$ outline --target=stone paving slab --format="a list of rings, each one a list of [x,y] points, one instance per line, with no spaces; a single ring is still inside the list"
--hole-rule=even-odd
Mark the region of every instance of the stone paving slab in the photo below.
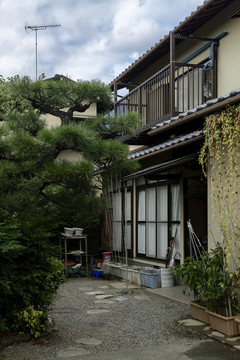
[[[92,310],[88,310],[87,313],[88,314],[102,314],[110,312],[109,310],[105,309],[96,309]]]
[[[226,336],[224,334],[217,331],[213,331],[211,334],[212,336],[221,337],[219,338],[223,338]]]
[[[103,300],[114,297],[114,295],[113,295],[100,294],[96,296],[96,299],[101,300]]]
[[[178,322],[185,326],[187,326],[201,333],[206,335],[211,338],[219,341],[225,344],[229,345],[238,350],[240,350],[240,338],[239,336],[230,338],[228,337],[224,334],[213,329],[209,326],[202,322],[194,319],[188,319],[184,320]]]
[[[102,343],[101,341],[94,338],[79,338],[81,339],[76,339],[75,342],[79,344],[87,345],[91,345],[96,346],[101,344]]]
[[[179,323],[184,325],[187,326],[202,326],[206,324],[198,320],[192,319],[187,319],[185,320],[179,321]]]
[[[236,337],[226,338],[226,340],[231,342],[240,341],[240,337],[238,336]]]
[[[69,348],[71,349],[63,350],[62,350],[57,353],[57,358],[65,359],[69,360],[73,357],[87,355],[91,353],[91,352],[82,348]]]
[[[105,293],[101,291],[90,291],[92,292],[88,292],[85,294],[94,296],[97,295],[102,295]]]

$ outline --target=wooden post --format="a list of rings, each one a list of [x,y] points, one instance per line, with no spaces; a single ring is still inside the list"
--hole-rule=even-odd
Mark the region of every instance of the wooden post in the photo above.
[[[138,112],[139,116],[143,117],[142,116],[142,89],[140,86],[138,89]]]
[[[117,113],[117,109],[116,105],[117,99],[117,81],[114,81],[114,114],[116,117]]]
[[[175,33],[171,32],[170,35],[170,95],[170,108],[171,116],[174,116],[175,114]]]

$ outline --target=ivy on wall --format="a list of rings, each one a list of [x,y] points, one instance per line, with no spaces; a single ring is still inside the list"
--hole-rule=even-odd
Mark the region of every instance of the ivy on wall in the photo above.
[[[237,271],[239,267],[240,257],[240,105],[229,106],[223,110],[207,117],[204,128],[205,140],[199,156],[199,161],[202,167],[204,174],[210,179],[210,193],[209,195],[212,199],[212,220],[220,229],[223,235],[223,239],[226,256],[226,266],[231,267],[231,271]]]

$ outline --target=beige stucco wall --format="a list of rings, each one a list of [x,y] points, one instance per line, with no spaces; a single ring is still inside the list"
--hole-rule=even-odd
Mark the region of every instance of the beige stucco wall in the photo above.
[[[61,125],[61,121],[59,117],[54,116],[50,114],[45,114],[40,116],[45,120],[46,124],[46,127],[49,129],[57,127]],[[88,109],[84,112],[78,113],[80,112],[75,112],[74,115],[74,117],[78,118],[95,117],[97,114],[97,105],[96,103],[92,103]],[[83,104],[86,104],[88,102],[83,102]],[[62,109],[66,111],[68,110],[66,109]]]

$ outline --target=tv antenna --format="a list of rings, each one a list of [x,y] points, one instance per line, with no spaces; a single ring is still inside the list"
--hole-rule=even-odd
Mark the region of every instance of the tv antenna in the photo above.
[[[25,30],[27,33],[29,29],[30,30],[35,31],[35,51],[36,57],[35,61],[36,65],[36,82],[37,80],[37,48],[37,32],[40,30],[46,30],[48,28],[52,28],[61,27],[61,25],[59,24],[52,24],[48,25],[41,25],[35,26],[25,25]]]

